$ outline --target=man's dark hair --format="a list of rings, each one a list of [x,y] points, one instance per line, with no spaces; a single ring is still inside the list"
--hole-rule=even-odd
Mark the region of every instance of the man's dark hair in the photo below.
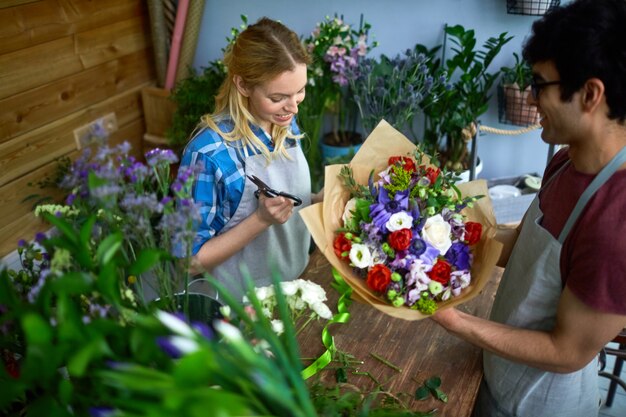
[[[561,100],[570,101],[574,93],[579,90],[588,79],[595,78],[601,79],[605,86],[605,94],[609,110],[608,118],[624,122],[626,118],[626,0],[576,0],[566,5],[554,8],[533,24],[531,37],[524,43],[523,54],[524,59],[531,64],[544,61],[553,61],[560,76]]]

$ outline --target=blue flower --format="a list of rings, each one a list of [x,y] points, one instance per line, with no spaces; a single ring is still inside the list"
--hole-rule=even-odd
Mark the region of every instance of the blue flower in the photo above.
[[[445,257],[448,262],[452,265],[458,270],[466,270],[470,268],[470,251],[468,245],[461,242],[455,242],[446,253]]]

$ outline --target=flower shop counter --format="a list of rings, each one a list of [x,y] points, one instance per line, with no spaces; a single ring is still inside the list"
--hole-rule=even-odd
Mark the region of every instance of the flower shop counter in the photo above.
[[[337,351],[351,355],[360,363],[344,367],[347,383],[357,387],[365,393],[375,390],[380,383],[383,390],[396,396],[413,411],[426,411],[437,409],[436,416],[464,417],[470,416],[482,377],[482,355],[480,349],[449,334],[432,320],[407,321],[390,317],[367,305],[354,301],[348,309],[350,317],[347,323],[336,323],[329,326]],[[326,290],[328,298],[327,305],[336,312],[339,293],[330,286],[333,281],[331,266],[320,251],[312,252],[309,264],[301,277],[319,284]],[[503,270],[497,266],[482,293],[458,308],[480,317],[488,317]],[[325,321],[311,323],[298,337],[305,367],[326,350],[321,341],[321,334]],[[441,383],[440,390],[448,396],[447,404],[429,395],[426,400],[415,400],[415,393],[430,377],[440,377]],[[321,380],[326,386],[336,385],[335,371],[342,367],[340,362],[334,361],[309,379],[313,381]]]

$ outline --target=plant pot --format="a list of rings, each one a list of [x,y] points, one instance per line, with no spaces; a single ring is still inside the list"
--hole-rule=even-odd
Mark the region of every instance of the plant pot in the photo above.
[[[348,162],[360,148],[362,144],[362,135],[356,132],[342,132],[338,135],[331,132],[324,135],[323,139],[320,143],[322,158],[324,164]]]
[[[219,310],[222,305],[219,301],[212,297],[203,293],[189,292],[188,295],[189,299],[188,312],[188,318],[190,322],[202,322],[212,327],[213,320],[222,318],[223,317]],[[186,293],[182,292],[174,295],[175,307],[176,311],[183,313]],[[171,304],[164,300],[155,300],[157,305],[163,301],[166,305]]]
[[[521,126],[527,126],[539,123],[540,119],[540,116],[535,106],[528,105],[528,97],[530,93],[530,86],[523,91],[520,90],[517,84],[506,84],[502,86],[504,105],[504,118],[501,117],[501,122]]]
[[[507,0],[507,13],[512,14],[531,15],[538,16],[543,15],[552,7],[558,6],[560,4],[560,0]]]

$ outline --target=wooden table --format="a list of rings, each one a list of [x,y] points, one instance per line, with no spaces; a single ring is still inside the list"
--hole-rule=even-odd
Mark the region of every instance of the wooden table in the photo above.
[[[400,396],[414,411],[426,411],[437,408],[437,416],[461,417],[470,416],[482,376],[482,357],[481,350],[449,334],[432,320],[407,321],[390,317],[367,305],[353,302],[349,309],[351,316],[347,324],[331,324],[330,330],[338,350],[351,354],[364,363],[357,368],[361,372],[369,372],[389,392],[394,394],[407,393]],[[330,265],[320,251],[316,250],[312,255],[308,266],[301,278],[310,280],[324,286],[328,297],[327,305],[336,313],[338,292],[330,287],[333,280]],[[496,267],[489,282],[479,296],[458,308],[480,317],[488,316],[503,269]],[[321,332],[324,322],[316,322],[306,328],[299,337],[303,358],[316,358],[326,350],[321,341]],[[442,381],[441,388],[449,397],[447,404],[432,398],[421,401],[414,400],[414,392],[431,376],[439,376]],[[348,374],[348,382],[368,392],[377,385],[369,376]],[[332,362],[327,369],[312,377],[334,383],[334,369],[338,365]],[[373,357],[372,352],[401,369],[400,372]]]

